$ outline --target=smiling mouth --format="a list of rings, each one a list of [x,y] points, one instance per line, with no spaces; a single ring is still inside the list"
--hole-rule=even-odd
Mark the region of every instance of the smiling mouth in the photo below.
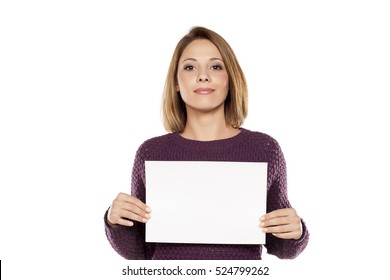
[[[201,95],[205,95],[213,93],[216,90],[209,88],[199,88],[194,91],[194,92]]]

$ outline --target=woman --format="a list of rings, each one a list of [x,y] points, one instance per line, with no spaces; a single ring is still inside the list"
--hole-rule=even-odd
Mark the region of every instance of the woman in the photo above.
[[[267,252],[281,258],[294,258],[306,247],[309,235],[305,225],[287,200],[286,171],[285,160],[277,141],[264,133],[250,131],[241,127],[247,113],[247,87],[244,75],[230,46],[219,34],[202,27],[195,27],[179,41],[174,52],[169,69],[164,90],[163,109],[164,126],[171,133],[147,140],[138,149],[133,166],[131,195],[123,193],[118,195],[105,215],[105,227],[107,237],[113,248],[126,259],[261,259],[262,245],[150,243],[145,242],[145,224],[151,216],[151,210],[145,203],[145,160],[267,162],[268,166],[267,197],[267,213],[259,218],[259,229],[266,233],[266,244]]]

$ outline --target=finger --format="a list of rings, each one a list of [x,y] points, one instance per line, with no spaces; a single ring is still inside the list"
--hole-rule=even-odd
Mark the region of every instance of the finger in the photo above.
[[[272,228],[267,228],[266,231],[279,238],[286,239],[299,239],[302,235],[302,230],[300,225],[294,225],[285,226]]]
[[[121,201],[125,201],[131,204],[135,205],[144,211],[150,213],[151,211],[151,210],[147,205],[137,198],[133,196],[124,193],[120,193],[117,198],[117,200]]]
[[[289,223],[289,222],[288,218],[284,217],[280,218],[276,218],[265,220],[264,220],[260,223],[260,227],[267,227],[279,225],[284,225]]]
[[[127,221],[128,220],[138,221],[143,223],[147,222],[150,217],[150,213],[151,211],[149,207],[137,198],[132,196],[125,193],[119,193],[115,200],[113,201],[112,205],[109,210],[108,217],[108,221],[113,225],[117,224],[121,224],[130,226],[134,223]]]
[[[298,216],[290,217],[292,216],[288,216],[286,217],[282,217],[274,218],[269,220],[265,220],[260,223],[260,227],[266,227],[282,225],[297,224],[301,223],[300,222],[300,218]]]
[[[134,225],[133,221],[137,221],[145,223],[149,220],[143,217],[122,209],[123,210],[112,211],[110,215],[108,217],[108,222],[113,225],[119,224],[121,225],[130,226]]]
[[[149,219],[151,210],[147,205],[137,198],[130,195],[121,192],[113,202],[112,208],[116,210],[126,210],[134,213],[144,218]]]
[[[149,220],[150,216],[149,214],[144,214],[148,216],[142,216],[130,211],[124,209],[120,209],[122,210],[118,211],[118,217],[121,218],[125,218],[131,220],[140,222],[145,223]]]
[[[128,226],[130,227],[134,225],[134,222],[131,221],[126,219],[120,218],[119,218],[117,222],[118,225]]]
[[[262,228],[262,231],[266,233],[286,233],[290,232],[297,231],[299,230],[299,226],[294,224],[286,224],[288,225],[283,225],[268,227]]]
[[[261,221],[268,220],[280,217],[284,217],[294,215],[296,215],[296,213],[295,209],[291,208],[286,208],[282,209],[278,209],[270,212],[264,215],[260,218]]]
[[[299,232],[288,232],[284,233],[273,233],[274,236],[282,239],[299,239],[301,235],[301,233]]]
[[[125,201],[123,202],[116,202],[114,206],[115,209],[119,209],[128,211],[140,216],[141,216],[147,219],[150,218],[150,214],[143,209],[140,208],[136,205],[129,203],[131,202]]]
[[[113,205],[110,209],[109,214],[109,218],[110,222],[115,223],[116,223],[122,218],[131,219],[129,220],[134,220],[145,223],[150,218],[150,214],[145,212],[136,206],[131,204],[127,202],[121,202],[115,201],[114,200]]]

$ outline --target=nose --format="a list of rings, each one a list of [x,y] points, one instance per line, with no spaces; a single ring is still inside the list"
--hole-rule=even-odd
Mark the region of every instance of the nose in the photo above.
[[[211,79],[210,78],[207,72],[203,72],[199,73],[197,80],[199,82],[210,82]]]

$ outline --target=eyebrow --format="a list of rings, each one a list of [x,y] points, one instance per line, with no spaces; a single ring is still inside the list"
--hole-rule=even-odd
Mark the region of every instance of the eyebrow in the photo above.
[[[182,63],[186,62],[187,61],[198,61],[194,58],[187,58],[183,60]],[[215,57],[211,58],[210,57],[209,61],[215,61],[217,60],[222,62],[224,61],[220,58],[213,58]]]

